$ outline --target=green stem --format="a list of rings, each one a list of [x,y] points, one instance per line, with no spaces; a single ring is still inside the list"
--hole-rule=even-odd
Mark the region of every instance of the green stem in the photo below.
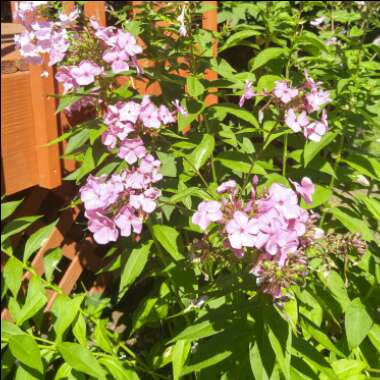
[[[286,177],[286,168],[288,153],[288,134],[285,134],[284,137],[283,152],[282,169],[282,176]]]
[[[340,136],[339,142],[339,146],[337,155],[334,166],[334,174],[335,174],[338,168],[340,163],[344,145],[344,136],[343,132]],[[322,228],[324,222],[326,217],[327,210],[326,208],[323,212],[319,225]],[[335,176],[336,175],[332,176],[329,185],[329,189],[331,192],[333,188],[335,183]]]

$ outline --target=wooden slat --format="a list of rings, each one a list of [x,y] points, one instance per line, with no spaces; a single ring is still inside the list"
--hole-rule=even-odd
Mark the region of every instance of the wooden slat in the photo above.
[[[95,17],[99,23],[100,25],[105,26],[106,24],[105,3],[104,1],[87,1],[85,2],[84,11],[86,16],[91,17]]]
[[[8,195],[12,194],[38,184],[38,172],[37,159],[35,150],[34,117],[31,99],[33,94],[30,82],[30,72],[17,72],[12,74],[2,75],[1,80],[2,84],[1,89],[1,138],[2,176],[5,189],[1,189]]]
[[[217,31],[217,1],[203,1],[208,5],[212,6],[213,8],[203,14],[202,23],[202,27],[207,30],[213,31]],[[205,101],[208,106],[218,103],[218,98],[215,94],[210,94],[206,97]],[[206,69],[205,74],[205,79],[211,81],[217,79],[217,73],[209,69]],[[217,40],[215,39],[212,46],[212,53],[215,58],[217,55]],[[211,92],[215,92],[218,90],[215,88],[208,90]]]
[[[30,65],[30,79],[33,96],[31,98],[35,124],[35,149],[37,158],[38,182],[40,186],[50,189],[57,187],[61,184],[61,171],[59,155],[59,148],[57,144],[49,146],[44,146],[52,140],[58,137],[58,129],[57,120],[55,112],[56,108],[56,98],[49,96],[55,93],[54,76],[52,68],[47,65],[47,57],[44,57],[44,61],[42,65]],[[48,72],[47,78],[40,77],[43,72]]]

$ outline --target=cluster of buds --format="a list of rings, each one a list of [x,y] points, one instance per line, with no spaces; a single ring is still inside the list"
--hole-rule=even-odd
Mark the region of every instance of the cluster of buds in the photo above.
[[[284,297],[286,290],[290,288],[290,286],[302,284],[305,280],[308,274],[308,261],[307,256],[303,253],[302,249],[298,249],[298,251],[289,255],[284,265],[280,266],[277,262],[273,260],[265,253],[259,255],[255,264],[250,273],[254,274],[256,278],[256,282],[261,292],[271,295],[275,299],[280,299]]]
[[[286,81],[276,81],[273,91],[269,93],[263,93],[259,96],[270,96],[270,100],[266,104],[259,112],[260,118],[262,118],[264,109],[272,102],[279,109],[284,117],[285,124],[295,132],[302,132],[306,138],[312,141],[318,142],[328,129],[328,123],[326,110],[321,108],[331,101],[329,92],[319,87],[321,83],[316,83],[308,74],[305,69],[305,74],[306,80],[304,84],[297,88],[290,87]],[[245,101],[250,99],[257,95],[254,92],[251,81],[246,81],[242,96],[239,103],[241,107],[244,105]],[[322,110],[320,119],[309,117]]]

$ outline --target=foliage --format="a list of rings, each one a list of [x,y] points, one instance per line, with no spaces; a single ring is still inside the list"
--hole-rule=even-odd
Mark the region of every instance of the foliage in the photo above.
[[[200,28],[201,14],[210,7],[204,2],[167,2],[157,8],[156,2],[144,2],[132,21],[128,14],[129,6],[110,9],[110,16],[120,27],[144,41],[144,49],[137,57],[152,62],[141,75],[139,65],[130,60],[129,69],[118,72],[101,60],[102,45],[94,36],[95,29],[81,16],[78,22],[87,38],[72,44],[64,65],[79,66],[84,58],[106,69],[89,83],[72,88],[61,98],[58,110],[71,109],[70,117],[86,114],[93,116],[76,125],[56,141],[68,140],[65,157],[76,160],[79,168],[65,177],[84,188],[90,186],[88,176],[119,175],[135,166],[119,156],[119,144],[108,149],[102,142],[110,124],[105,121],[105,106],[129,101],[144,102],[136,88],[144,79],[146,87],[159,85],[162,94],[151,97],[155,105],[164,105],[175,121],[138,131],[147,151],[160,159],[162,178],[155,183],[161,192],[153,211],[139,213],[139,227],[130,227],[126,237],[121,237],[125,223],[116,226],[103,250],[109,262],[101,271],[111,273],[113,281],[106,295],[98,296],[79,290],[67,297],[53,282],[61,253],[58,247],[44,258],[45,276],[37,276],[29,263],[53,227],[54,223],[33,233],[22,249],[13,250],[11,238],[36,222],[40,216],[11,219],[20,202],[2,202],[2,250],[9,256],[2,273],[2,304],[8,308],[13,322],[2,321],[2,375],[13,378],[217,379],[375,379],[380,371],[380,323],[378,312],[380,292],[379,237],[380,209],[380,154],[379,2],[253,2],[218,2],[219,33]],[[288,267],[277,267],[273,261],[261,268],[271,275],[265,278],[251,269],[257,264],[259,248],[243,249],[243,258],[236,255],[213,223],[204,234],[193,216],[201,202],[222,201],[218,185],[232,179],[240,186],[239,201],[247,203],[253,193],[263,198],[274,183],[290,187],[289,179],[299,180],[308,176],[316,186],[311,203],[300,202],[316,223],[325,236],[306,250],[307,270],[297,268],[278,296],[266,291],[262,281],[283,281]],[[293,132],[285,120],[290,110],[273,100],[278,81],[285,81],[290,88],[304,88],[305,72],[330,93],[331,102],[327,104],[328,129],[317,142]],[[47,324],[44,315],[48,290],[58,292]],[[91,223],[92,206],[81,190],[91,231],[100,239]],[[218,73],[218,80],[208,80],[203,73],[210,69]],[[220,54],[214,58],[211,45],[217,40]],[[86,111],[70,107],[85,99]],[[209,104],[210,93],[218,96],[219,104]],[[31,280],[24,287],[22,278],[29,271]],[[93,186],[108,185],[103,178]],[[115,211],[107,208],[107,218]],[[244,95],[244,106],[237,105]],[[116,192],[117,181],[110,187]]]

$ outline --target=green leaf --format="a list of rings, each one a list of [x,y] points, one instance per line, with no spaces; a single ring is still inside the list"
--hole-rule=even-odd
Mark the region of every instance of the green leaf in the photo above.
[[[185,367],[182,372],[182,376],[196,371],[200,371],[205,368],[212,366],[224,360],[230,356],[232,355],[232,351],[227,350],[216,354],[211,357],[191,365]]]
[[[177,177],[177,173],[176,160],[174,156],[166,153],[161,152],[157,152],[157,155],[161,163],[160,171],[164,177]]]
[[[19,335],[14,335],[10,338],[9,343],[9,348],[13,356],[21,362],[27,366],[32,368],[43,374],[43,366],[42,362],[39,348],[33,337],[27,334],[21,334]]]
[[[361,302],[360,298],[356,298],[349,304],[346,310],[345,317],[345,327],[347,339],[348,344],[351,349],[359,346],[364,339],[368,334],[372,327],[373,321],[371,317],[368,313],[365,307]]]
[[[258,53],[256,57],[255,57],[249,61],[249,67],[251,71],[253,71],[263,66],[269,62],[270,61],[279,58],[279,57],[284,55],[288,55],[289,51],[287,48],[271,47],[263,50]]]
[[[184,258],[181,252],[182,248],[182,243],[180,239],[179,232],[173,228],[165,225],[154,225],[152,229],[154,237],[171,256],[176,262]]]
[[[231,35],[227,40],[217,51],[221,52],[229,48],[233,47],[237,45],[242,41],[251,37],[261,35],[262,32],[261,32],[257,30],[241,30]]]
[[[38,230],[31,235],[27,241],[25,246],[23,260],[25,262],[27,262],[32,254],[39,249],[45,244],[47,243],[48,239],[52,233],[58,221],[58,218],[57,220],[46,226]]]
[[[71,298],[65,295],[61,294],[57,296],[52,308],[52,312],[57,318],[53,326],[56,334],[56,341],[61,341],[65,332],[69,327],[75,319],[80,309],[80,306],[85,296],[84,294]]]
[[[355,198],[359,199],[362,203],[364,203],[369,212],[372,214],[377,221],[380,221],[380,201],[374,198],[369,198],[369,197],[362,194],[355,194]]]
[[[100,363],[105,366],[112,377],[112,379],[121,380],[138,380],[140,379],[136,372],[132,369],[130,368],[124,368],[120,362],[114,358],[112,357],[101,357],[99,360]]]
[[[195,170],[198,171],[208,161],[212,154],[215,146],[215,140],[213,136],[206,133],[199,144],[193,151],[190,155],[186,156],[188,158],[184,162],[184,166],[188,168],[185,170],[191,172]]]
[[[20,199],[20,200],[8,202],[1,203],[1,221],[5,220],[7,218],[14,213],[14,212],[21,203],[22,203],[23,199]]]
[[[81,129],[69,139],[67,146],[65,150],[65,155],[68,155],[72,153],[76,150],[84,145],[89,139],[89,129],[85,128],[84,128],[82,129]]]
[[[181,201],[189,196],[194,196],[204,200],[212,200],[211,196],[206,192],[203,190],[196,187],[190,187],[180,192],[179,192],[171,197],[170,199],[170,203],[177,203]]]
[[[79,313],[75,322],[72,330],[73,334],[78,341],[81,346],[87,347],[87,346],[86,323],[84,318],[81,313]]]
[[[192,76],[188,76],[190,77],[187,77],[186,82],[187,91],[191,97],[197,98],[204,93],[205,89],[200,80]]]
[[[244,154],[239,152],[224,152],[217,156],[215,160],[220,162],[223,166],[238,172],[244,173],[265,175],[267,174],[265,170],[261,166],[256,163],[252,164],[249,159],[249,155]]]
[[[339,303],[344,311],[350,303],[350,299],[348,296],[347,291],[345,287],[344,282],[340,275],[335,271],[329,271],[326,277],[322,274],[321,274],[320,278],[322,278],[335,299],[339,302]]]
[[[371,342],[376,349],[377,347],[377,350],[380,354],[380,325],[374,323],[371,329],[368,334],[368,336]],[[5,321],[1,322],[4,323],[4,322]]]
[[[44,271],[46,279],[51,282],[53,279],[53,274],[59,263],[62,257],[63,253],[63,252],[62,248],[55,248],[44,255],[43,259]]]
[[[9,258],[9,259],[5,265],[3,271],[3,273],[5,284],[10,290],[16,299],[22,282],[23,270],[23,266],[21,262],[13,256]]]
[[[172,339],[171,338],[170,342],[175,342],[179,340],[187,340],[192,341],[211,336],[216,334],[220,332],[221,328],[218,329],[208,320],[203,321],[187,327],[180,333]]]
[[[106,379],[106,373],[92,354],[88,349],[83,347],[78,344],[69,342],[64,342],[57,345],[57,349],[61,354],[66,363],[70,365],[74,369],[80,372],[85,373],[98,379]]]
[[[350,359],[343,359],[332,362],[332,366],[339,377],[341,379],[356,380],[367,379],[367,377],[360,377],[354,376],[360,374],[363,370],[367,368],[367,364],[362,361]]]
[[[362,174],[378,181],[380,181],[379,173],[378,173],[377,169],[377,165],[379,165],[378,161],[376,166],[376,160],[366,157],[363,155],[352,155],[344,159],[342,159],[342,162],[344,162],[357,171]]]
[[[255,379],[268,380],[269,378],[265,369],[263,362],[257,342],[253,343],[255,344],[250,344],[249,352],[249,356],[252,373],[253,374]]]
[[[308,323],[304,320],[302,325],[305,330],[319,343],[325,348],[334,353],[338,356],[344,357],[345,356],[336,346],[326,334],[319,329],[315,328],[312,324]]]
[[[307,141],[305,145],[304,152],[304,167],[307,167],[310,162],[315,158],[318,153],[328,145],[336,138],[337,134],[334,132],[327,132],[322,138],[320,142]]]
[[[6,320],[2,320],[1,323],[1,338],[2,340],[7,339],[14,335],[21,335],[25,333],[16,325]]]
[[[83,95],[75,94],[67,94],[60,98],[58,108],[57,106],[56,112],[57,114],[62,111],[66,108],[72,105],[79,100],[80,100]]]
[[[144,244],[143,244],[138,248],[133,249],[122,271],[121,276],[118,295],[119,302],[130,286],[142,272],[147,262],[150,251],[151,246],[153,242],[151,240]]]
[[[183,367],[185,363],[191,347],[191,343],[185,340],[178,340],[175,345],[173,351],[172,357],[173,375],[173,380],[177,380],[180,378]]]
[[[351,210],[345,207],[335,207],[328,211],[330,211],[348,230],[354,233],[359,233],[365,241],[369,241],[373,240],[372,232],[370,230],[367,224],[363,219],[358,216]]]
[[[3,243],[6,239],[23,231],[26,229],[33,223],[42,217],[43,216],[28,216],[26,217],[21,217],[14,220],[13,220],[6,225],[2,231],[1,238],[1,243]]]
[[[43,284],[38,276],[33,275],[29,283],[28,290],[26,298],[25,303],[18,314],[17,319],[17,325],[22,325],[26,321],[31,318],[43,308],[47,301]]]
[[[95,339],[97,346],[99,346],[103,351],[108,352],[112,354],[113,350],[112,346],[108,338],[106,329],[104,323],[108,320],[98,320],[96,324],[95,331]]]
[[[221,103],[217,105],[212,107],[215,111],[222,114],[223,115],[230,114],[238,118],[247,122],[253,126],[258,129],[260,129],[260,126],[257,120],[253,115],[252,113],[244,109],[232,104],[228,103]],[[225,116],[220,119],[223,120]]]

